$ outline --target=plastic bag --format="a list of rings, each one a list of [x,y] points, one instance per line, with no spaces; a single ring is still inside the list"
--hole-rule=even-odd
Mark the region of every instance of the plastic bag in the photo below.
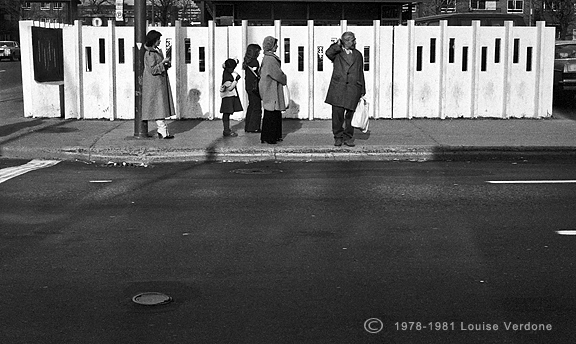
[[[369,129],[369,103],[363,95],[359,101],[352,119],[352,126],[359,129],[364,133],[367,133]]]

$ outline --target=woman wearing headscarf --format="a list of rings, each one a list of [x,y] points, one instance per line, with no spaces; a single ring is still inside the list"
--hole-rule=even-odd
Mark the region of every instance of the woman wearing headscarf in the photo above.
[[[258,44],[249,44],[247,47],[242,67],[245,71],[245,89],[248,95],[248,106],[245,119],[245,132],[257,133],[261,132],[262,108],[260,95],[258,89],[254,89],[254,85],[258,86],[260,69],[259,71],[260,66],[257,59],[262,49]]]
[[[160,139],[171,139],[175,137],[169,134],[165,119],[174,115],[175,111],[173,101],[170,85],[168,78],[167,71],[170,66],[170,59],[164,57],[163,53],[158,47],[160,43],[161,33],[152,29],[146,36],[144,59],[144,67],[142,83],[142,120],[155,120],[157,125],[157,134]]]
[[[259,87],[259,91],[262,98],[264,113],[262,124],[261,143],[275,144],[279,141],[283,141],[282,134],[282,116],[281,111],[286,110],[288,104],[285,104],[284,100],[283,85],[287,85],[287,77],[280,68],[281,62],[279,57],[275,55],[278,45],[278,39],[268,36],[264,39],[262,47],[264,52],[261,69]]]

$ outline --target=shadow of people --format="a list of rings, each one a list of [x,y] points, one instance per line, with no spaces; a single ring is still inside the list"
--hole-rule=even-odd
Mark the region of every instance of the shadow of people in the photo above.
[[[285,139],[290,134],[296,132],[302,128],[302,120],[306,120],[298,118],[298,115],[300,111],[300,105],[291,99],[290,98],[290,103],[288,109],[284,112],[282,116],[283,120],[282,124],[283,136]]]
[[[197,89],[190,89],[188,93],[186,101],[182,109],[180,116],[181,119],[199,119],[205,117],[200,103],[201,95],[201,91]]]

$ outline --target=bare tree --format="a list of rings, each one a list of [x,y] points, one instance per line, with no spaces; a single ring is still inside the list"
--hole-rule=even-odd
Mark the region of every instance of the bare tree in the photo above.
[[[549,23],[556,24],[559,31],[559,39],[565,39],[572,34],[568,34],[569,27],[572,25],[576,18],[576,0],[543,0],[538,4],[534,4],[539,7],[542,19]]]
[[[98,15],[104,14],[104,9],[106,6],[110,6],[115,4],[115,0],[82,0],[82,4],[93,9],[93,14]]]
[[[456,8],[456,0],[425,0],[420,3],[421,11],[423,16],[435,15],[439,14],[448,13],[448,8]]]
[[[190,8],[195,6],[194,0],[149,0],[152,7],[153,15],[152,22],[159,22],[163,26],[170,24],[174,24],[174,21],[179,19],[178,17],[178,13],[185,13]]]
[[[21,17],[22,10],[22,6],[24,2],[23,0],[0,0],[0,12],[4,14],[8,15],[17,20],[19,20]]]

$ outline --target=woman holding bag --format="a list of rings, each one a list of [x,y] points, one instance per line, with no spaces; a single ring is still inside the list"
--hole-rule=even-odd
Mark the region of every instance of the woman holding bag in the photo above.
[[[281,112],[287,109],[284,98],[283,86],[287,84],[287,77],[280,68],[281,62],[279,57],[275,55],[278,45],[278,41],[275,37],[268,36],[264,39],[262,47],[264,54],[260,71],[259,91],[263,102],[264,114],[262,124],[261,143],[275,144],[279,141],[283,141],[282,134],[282,116]]]

